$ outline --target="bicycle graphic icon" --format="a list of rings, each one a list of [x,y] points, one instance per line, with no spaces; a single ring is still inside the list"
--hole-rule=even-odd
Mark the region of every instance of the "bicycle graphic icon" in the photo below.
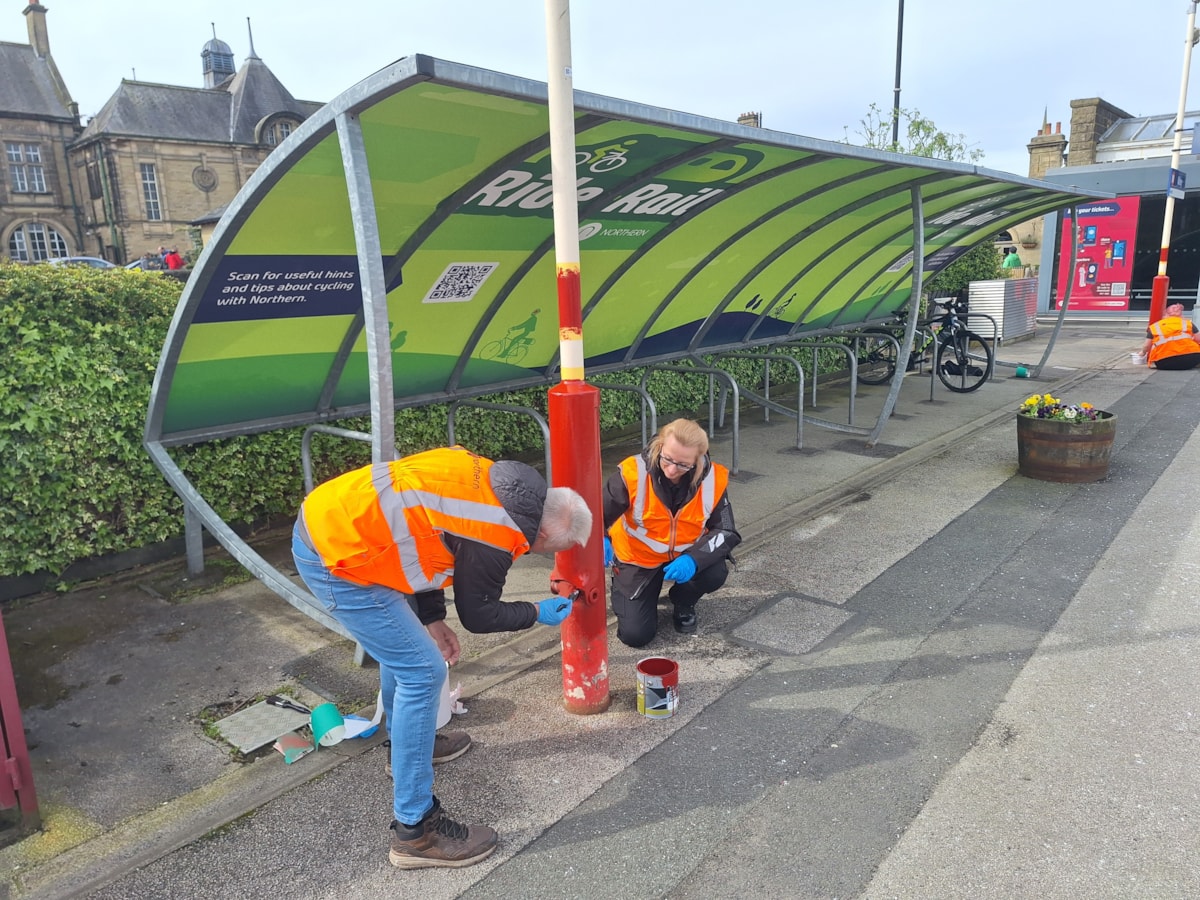
[[[520,364],[527,355],[534,342],[533,334],[537,326],[537,316],[542,311],[538,308],[533,310],[525,321],[509,328],[504,336],[486,343],[479,351],[480,358],[486,360],[497,360],[515,365]]]
[[[577,167],[587,165],[588,170],[597,174],[602,174],[620,168],[627,163],[628,146],[636,143],[636,141],[629,141],[624,144],[616,144],[598,148],[593,151],[577,151],[576,155]]]
[[[518,335],[514,336],[508,336],[488,342],[479,351],[480,358],[486,360],[498,360],[516,365],[523,361],[534,342],[532,337],[528,335]]]

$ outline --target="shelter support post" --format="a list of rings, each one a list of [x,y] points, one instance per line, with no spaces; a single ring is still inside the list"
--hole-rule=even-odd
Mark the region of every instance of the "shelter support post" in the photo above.
[[[193,577],[202,574],[204,570],[203,543],[203,532],[200,518],[191,505],[185,502],[184,510],[185,545],[188,575]]]
[[[1065,292],[1059,303],[1059,313],[1050,337],[1044,349],[1042,357],[1038,364],[1031,369],[1030,375],[1035,378],[1039,377],[1051,354],[1065,318],[1069,305],[1074,282],[1074,278],[1067,278]],[[1078,253],[1078,242],[1074,237],[1070,242],[1071,251],[1069,264],[1066,271],[1074,272]],[[1078,221],[1079,210],[1077,204],[1072,207],[1071,228],[1075,228]]]
[[[915,336],[921,297],[925,246],[925,229],[922,190],[918,185],[911,188],[911,202],[913,225],[913,265],[911,292],[904,333],[894,375],[875,426],[867,440],[867,447],[873,447],[877,444],[884,426],[894,411],[905,375]],[[934,376],[931,371],[931,383]]]
[[[361,122],[357,115],[345,113],[338,116],[336,123],[346,180],[359,266],[368,364],[368,376],[371,404],[372,458],[374,462],[392,461],[395,457],[394,406],[394,389],[386,290],[378,224]]]

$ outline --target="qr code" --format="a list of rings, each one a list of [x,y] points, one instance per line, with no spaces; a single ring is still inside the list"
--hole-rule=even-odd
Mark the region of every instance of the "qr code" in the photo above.
[[[446,267],[422,301],[427,303],[446,302],[464,302],[472,299],[493,271],[498,267],[499,263],[452,263]]]

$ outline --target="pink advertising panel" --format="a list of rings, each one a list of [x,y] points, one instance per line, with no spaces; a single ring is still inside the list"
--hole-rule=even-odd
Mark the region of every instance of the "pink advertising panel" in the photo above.
[[[1071,279],[1070,309],[1075,310],[1128,310],[1134,246],[1141,198],[1133,196],[1078,206],[1078,219],[1073,228],[1069,209],[1065,214],[1060,251],[1060,264],[1055,309],[1066,295],[1067,279]],[[1077,251],[1074,266],[1070,268],[1072,235],[1077,242]]]

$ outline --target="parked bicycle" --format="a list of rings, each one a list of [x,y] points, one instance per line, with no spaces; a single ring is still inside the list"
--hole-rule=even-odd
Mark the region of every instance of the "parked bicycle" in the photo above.
[[[944,312],[917,323],[916,336],[908,367],[910,372],[931,362],[939,379],[949,390],[964,393],[975,391],[989,378],[993,370],[993,354],[989,342],[966,326],[964,304],[955,297],[934,305],[944,307]],[[899,342],[904,339],[906,310],[896,316],[896,325],[866,328],[858,340],[859,352],[858,379],[861,383],[873,385],[883,384],[891,380],[895,372]]]

